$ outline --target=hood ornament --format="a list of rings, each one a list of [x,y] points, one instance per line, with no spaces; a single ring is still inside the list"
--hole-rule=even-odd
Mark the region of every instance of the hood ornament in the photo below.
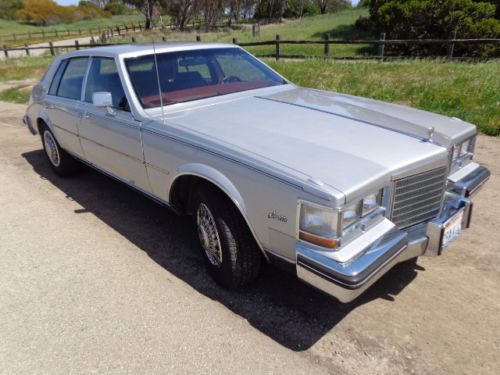
[[[432,142],[432,139],[434,135],[435,131],[435,127],[430,127],[428,130],[428,136],[427,140],[428,142]]]

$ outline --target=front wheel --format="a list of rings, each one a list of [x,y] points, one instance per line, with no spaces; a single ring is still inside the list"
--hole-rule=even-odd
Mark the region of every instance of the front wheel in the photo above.
[[[212,277],[220,284],[229,288],[237,288],[248,284],[258,277],[262,259],[261,253],[246,223],[240,213],[231,201],[217,188],[209,186],[205,186],[197,190],[194,203],[196,223],[199,240],[202,247],[206,265]]]
[[[60,176],[67,176],[73,174],[79,170],[80,164],[72,156],[63,149],[60,146],[52,132],[45,124],[41,124],[40,131],[43,145],[46,156],[54,172]]]

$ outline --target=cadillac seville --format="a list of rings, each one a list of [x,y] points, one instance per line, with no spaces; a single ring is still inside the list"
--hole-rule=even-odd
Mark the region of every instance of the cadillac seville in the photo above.
[[[219,284],[233,289],[248,284],[256,278],[264,261],[289,268],[303,281],[345,302],[352,301],[395,265],[422,256],[442,255],[471,223],[473,197],[489,177],[489,170],[473,161],[477,131],[475,126],[464,121],[407,107],[339,93],[299,87],[242,49],[234,45],[195,43],[168,43],[157,45],[121,45],[80,50],[57,57],[39,83],[34,87],[24,121],[32,134],[40,134],[49,165],[60,177],[75,174],[83,163],[117,179],[181,214],[191,215],[196,224],[201,249],[208,271]]]

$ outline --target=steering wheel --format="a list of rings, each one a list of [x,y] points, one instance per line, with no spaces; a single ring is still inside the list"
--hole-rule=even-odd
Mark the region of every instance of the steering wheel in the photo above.
[[[235,76],[228,76],[223,78],[222,83],[229,83],[238,82],[242,82],[242,81],[239,77]]]

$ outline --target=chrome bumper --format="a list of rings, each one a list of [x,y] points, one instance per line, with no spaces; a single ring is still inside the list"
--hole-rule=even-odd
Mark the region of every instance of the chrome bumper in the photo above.
[[[441,255],[443,250],[441,246],[441,240],[446,222],[462,210],[464,211],[462,225],[463,229],[470,227],[472,211],[472,200],[470,199],[487,180],[491,174],[486,168],[478,166],[474,171],[448,186],[440,216],[431,222],[419,225],[409,230],[401,230],[395,226],[364,248],[353,259],[343,263],[336,261],[330,257],[328,252],[314,248],[303,242],[298,242],[296,249],[296,268],[299,279],[335,297],[340,301],[345,303],[354,300],[395,265],[406,260],[423,255]]]

